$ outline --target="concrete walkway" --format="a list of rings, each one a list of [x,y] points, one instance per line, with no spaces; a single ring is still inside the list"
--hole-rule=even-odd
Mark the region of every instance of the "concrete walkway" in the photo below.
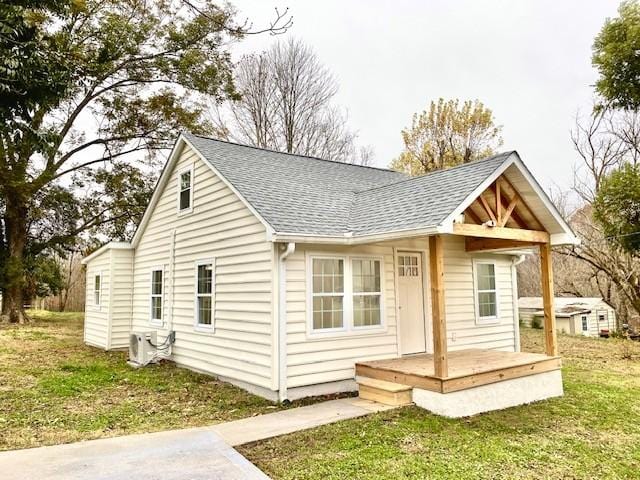
[[[231,447],[297,431],[394,408],[358,398],[344,398],[206,427],[118,437],[61,445],[14,451],[0,452],[0,479],[5,480],[131,480],[160,480],[269,479],[262,472]]]
[[[291,409],[220,424],[210,427],[212,431],[218,434],[231,446],[236,446],[315,427],[347,419],[354,418],[377,412],[388,410],[395,407],[357,398],[344,398]]]
[[[0,477],[4,480],[144,480],[210,480],[214,479],[245,480],[264,480],[269,478],[207,427],[110,438],[69,444],[0,453]]]

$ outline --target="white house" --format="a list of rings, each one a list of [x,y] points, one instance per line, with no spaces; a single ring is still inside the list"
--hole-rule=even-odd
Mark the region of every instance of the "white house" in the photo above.
[[[85,342],[104,349],[125,348],[131,332],[156,331],[160,343],[173,331],[176,339],[165,355],[179,365],[214,375],[275,401],[356,389],[356,363],[360,382],[369,383],[365,389],[388,394],[389,383],[411,386],[414,401],[435,411],[445,396],[453,406],[455,393],[489,397],[475,388],[518,388],[521,394],[504,396],[511,405],[562,393],[552,313],[545,318],[547,355],[519,354],[515,264],[523,249],[540,248],[544,256],[552,245],[576,243],[576,238],[515,152],[500,154],[484,160],[414,178],[396,172],[259,149],[183,133],[179,137],[156,186],[152,199],[131,243],[109,243],[85,258],[87,281]],[[389,376],[395,367],[374,364],[388,359],[422,359],[420,375]],[[551,292],[549,255],[542,271]],[[486,375],[470,384],[469,378],[485,371]],[[498,408],[473,401],[478,409]],[[470,413],[463,408],[443,414]]]
[[[615,309],[600,297],[556,297],[554,301],[557,330],[562,333],[582,335],[596,337],[616,331],[616,314]],[[531,326],[532,319],[544,317],[543,306],[543,299],[539,297],[521,297],[519,301],[519,311],[521,322],[527,326]]]

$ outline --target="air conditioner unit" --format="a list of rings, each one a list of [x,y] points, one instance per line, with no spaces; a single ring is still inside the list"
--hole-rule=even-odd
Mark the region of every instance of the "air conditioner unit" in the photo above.
[[[129,364],[135,367],[141,367],[147,365],[157,357],[157,333],[154,331],[149,331],[147,332],[135,332],[130,334],[129,349]]]

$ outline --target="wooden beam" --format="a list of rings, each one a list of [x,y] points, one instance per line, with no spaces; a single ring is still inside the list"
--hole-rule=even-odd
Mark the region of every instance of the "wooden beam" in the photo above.
[[[489,216],[491,220],[497,223],[497,220],[495,215],[488,203],[482,194],[478,197],[478,199],[485,210]]]
[[[472,208],[473,204],[468,207],[467,208],[464,213],[470,217],[476,224],[480,225],[483,223],[479,216],[474,212]]]
[[[507,240],[515,240],[524,242],[539,243],[548,243],[550,238],[548,233],[543,231],[520,229],[500,227],[490,227],[482,225],[478,225],[453,223],[453,234],[474,237],[502,239]]]
[[[521,205],[523,205],[531,216],[537,225],[537,228],[543,229],[544,227],[543,225],[536,216],[533,212],[532,210],[526,203],[522,198],[521,200]],[[501,176],[501,181],[504,181],[508,187],[512,189],[514,193],[518,194],[518,192],[515,188],[507,178],[503,176]]]
[[[496,239],[473,237],[465,237],[465,250],[468,252],[477,252],[490,250],[507,249],[514,249],[530,247],[539,245],[538,243],[528,242],[524,242],[516,240]]]
[[[442,236],[437,235],[429,237],[430,274],[431,286],[432,320],[434,372],[435,376],[441,378],[446,378],[448,374],[447,344],[446,322],[444,292],[444,272],[443,241]]]
[[[516,224],[521,228],[529,228],[527,224],[518,213],[516,210],[513,210],[511,216]],[[512,199],[504,193],[504,187],[503,192],[501,196],[501,200],[503,208],[507,208],[510,203]],[[493,183],[490,188],[494,193],[496,193]],[[503,181],[503,177],[500,177],[497,182]],[[516,195],[517,195],[517,191],[512,187],[511,187]]]
[[[495,183],[496,183],[495,206],[497,222],[498,226],[505,226],[502,222],[502,215],[501,211],[502,209],[501,190],[500,183],[498,179]]]
[[[541,275],[543,300],[544,320],[545,353],[550,356],[558,356],[558,351],[555,320],[553,275],[551,249],[549,242],[540,246]]]
[[[508,205],[504,215],[501,219],[499,223],[499,227],[504,227],[508,221],[511,216],[511,215],[518,203],[520,197],[516,194],[511,200]]]

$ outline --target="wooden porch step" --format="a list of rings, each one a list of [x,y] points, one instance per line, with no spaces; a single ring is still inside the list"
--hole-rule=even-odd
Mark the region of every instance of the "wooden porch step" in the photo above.
[[[356,380],[359,386],[359,397],[363,399],[374,401],[387,405],[398,406],[407,405],[412,403],[412,387],[410,386],[368,377],[357,376]]]

